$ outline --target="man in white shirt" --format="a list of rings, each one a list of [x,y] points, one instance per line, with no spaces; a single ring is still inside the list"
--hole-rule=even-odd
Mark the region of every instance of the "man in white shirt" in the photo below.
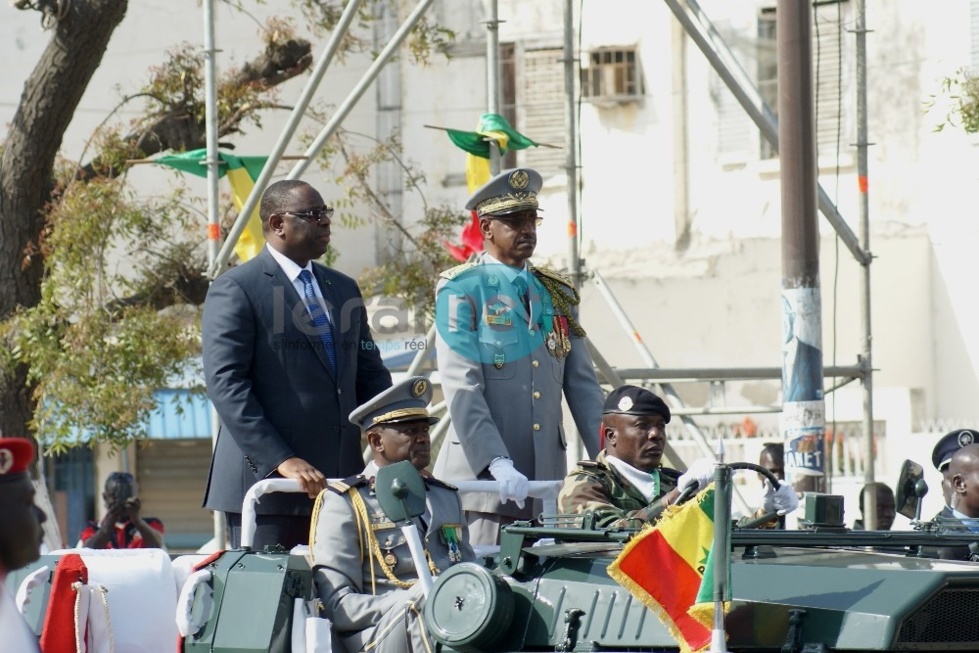
[[[326,485],[326,480],[358,473],[363,467],[360,429],[347,419],[352,410],[392,385],[372,337],[363,298],[355,280],[316,261],[330,246],[332,209],[312,186],[299,180],[280,180],[267,187],[259,209],[267,245],[256,257],[221,274],[209,288],[202,314],[202,354],[207,393],[221,419],[204,499],[204,508],[225,512],[231,548],[240,545],[242,501],[247,490],[259,480],[272,477],[296,479],[307,493],[273,493],[258,504],[253,546],[257,550],[276,543],[287,550],[308,540],[313,500]]]

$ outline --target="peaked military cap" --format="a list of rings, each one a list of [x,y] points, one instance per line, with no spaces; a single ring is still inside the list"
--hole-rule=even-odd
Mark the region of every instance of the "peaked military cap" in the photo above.
[[[979,443],[979,431],[968,429],[958,429],[950,432],[943,436],[934,447],[932,455],[932,460],[933,464],[938,471],[943,471],[950,463],[952,457],[956,451],[962,447],[975,443]]]
[[[433,397],[433,390],[429,380],[421,376],[413,376],[405,379],[366,402],[350,413],[349,419],[352,423],[359,424],[362,430],[366,430],[375,425],[388,424],[426,419],[433,424],[440,421],[428,413],[427,407]]]
[[[19,478],[26,473],[34,457],[34,445],[32,441],[25,438],[11,437],[9,438],[0,438],[0,481]]]
[[[671,415],[669,407],[662,399],[647,389],[631,385],[623,385],[613,390],[608,394],[603,407],[603,414],[618,413],[616,414],[639,415],[659,414],[664,418],[666,423],[670,423]]]
[[[537,196],[542,186],[542,176],[536,171],[529,168],[516,168],[503,171],[475,191],[466,204],[465,208],[470,211],[475,210],[478,216],[500,216],[526,210],[538,210]]]

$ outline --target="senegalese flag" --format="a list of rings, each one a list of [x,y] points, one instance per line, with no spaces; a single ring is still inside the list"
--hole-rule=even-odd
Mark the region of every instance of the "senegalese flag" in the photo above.
[[[711,484],[693,499],[680,506],[670,507],[657,524],[631,540],[608,568],[609,575],[638,599],[655,612],[677,640],[683,653],[704,651],[710,644],[714,611],[713,594],[713,562],[711,554],[714,534],[714,485]]]
[[[222,152],[218,152],[221,163],[219,167],[219,177],[227,176],[232,188],[233,201],[237,210],[241,210],[264,166],[268,157],[256,156],[245,156],[241,157]],[[246,261],[257,255],[265,244],[258,207],[252,213],[234,248],[235,253],[241,261]],[[203,177],[207,177],[207,167],[204,163],[207,155],[206,148],[155,158],[153,162]],[[215,224],[213,233],[209,233],[209,239],[216,240],[220,237]]]
[[[446,130],[450,138],[455,145],[467,152],[466,161],[466,175],[468,191],[471,194],[490,179],[490,144],[487,139],[494,140],[502,156],[510,149],[517,150],[539,145],[534,141],[514,130],[503,116],[493,113],[486,113],[481,116],[476,130],[472,132],[450,129]],[[473,211],[471,223],[463,229],[461,245],[445,244],[453,257],[461,261],[467,260],[470,254],[482,251],[483,246],[477,215]]]

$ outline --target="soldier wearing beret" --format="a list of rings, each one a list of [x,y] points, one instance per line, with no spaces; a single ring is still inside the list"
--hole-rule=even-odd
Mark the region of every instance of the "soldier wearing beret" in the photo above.
[[[954,449],[945,466],[944,472],[949,480],[951,491],[951,497],[947,506],[949,518],[941,518],[945,511],[936,518],[946,530],[953,532],[966,532],[979,533],[979,443],[967,443]],[[938,547],[938,557],[944,559],[975,561],[968,547],[962,546]],[[946,463],[943,458],[937,462]]]
[[[610,392],[603,406],[602,430],[606,448],[593,460],[584,460],[566,477],[558,499],[559,511],[564,514],[592,513],[596,527],[638,528],[659,518],[666,507],[676,501],[680,493],[677,485],[682,473],[660,465],[666,442],[666,426],[671,418],[670,410],[663,400],[646,389],[626,384]]]
[[[529,480],[559,480],[565,476],[567,444],[563,430],[562,394],[566,399],[589,456],[597,455],[602,395],[584,339],[585,332],[577,320],[578,295],[571,281],[554,271],[529,264],[537,244],[539,173],[529,168],[508,169],[474,192],[465,207],[476,213],[486,249],[477,260],[442,272],[436,291],[437,361],[452,423],[434,469],[436,475],[447,480],[496,479],[500,486],[499,496],[472,493],[463,499],[474,544],[496,544],[500,525],[519,519],[531,519],[540,509],[540,505],[525,505]]]
[[[956,451],[965,446],[975,443],[979,443],[979,431],[967,429],[957,429],[944,435],[936,444],[932,453],[932,461],[934,466],[942,475],[942,491],[945,504],[942,510],[936,515],[935,520],[940,521],[954,518],[952,511],[952,497],[953,491],[951,483],[950,462]]]
[[[713,480],[714,462],[708,459],[697,459],[685,473],[662,467],[661,461],[666,442],[666,426],[671,418],[670,410],[663,400],[645,388],[625,384],[612,391],[604,402],[602,428],[606,449],[593,461],[582,461],[566,478],[558,499],[559,511],[565,514],[579,514],[592,513],[596,527],[636,528],[659,519],[666,507],[676,502],[682,490],[692,483],[696,483],[698,492]],[[775,512],[784,515],[798,506],[798,499],[790,485],[781,480],[779,488],[773,488],[766,481],[766,492],[756,517]]]
[[[17,610],[12,597],[15,589],[4,587],[8,572],[18,569],[38,559],[43,535],[42,525],[46,518],[44,514],[34,503],[35,491],[28,472],[34,453],[33,442],[23,438],[0,438],[0,513],[3,517],[0,521],[0,637],[3,650],[29,653],[39,651],[38,641]]]
[[[435,650],[422,623],[423,593],[407,542],[399,528],[384,515],[373,490],[377,468],[409,459],[422,474],[427,489],[427,512],[415,519],[431,572],[436,575],[456,563],[475,559],[456,488],[431,477],[425,470],[430,461],[429,425],[438,421],[427,412],[433,388],[425,377],[410,377],[352,411],[350,421],[362,426],[374,457],[362,474],[329,485],[317,498],[310,538],[310,545],[318,593],[324,604],[325,616],[332,621],[339,645],[349,653],[368,650],[384,653]]]

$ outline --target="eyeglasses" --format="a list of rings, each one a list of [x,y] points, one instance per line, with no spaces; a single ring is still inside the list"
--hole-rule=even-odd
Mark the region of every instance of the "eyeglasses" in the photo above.
[[[530,225],[537,227],[541,226],[544,218],[537,216],[532,217],[495,217],[496,220],[503,223],[510,229],[516,231]]]
[[[321,209],[311,209],[307,211],[300,212],[290,211],[284,211],[280,213],[283,215],[290,215],[301,219],[307,222],[321,225],[330,221],[334,213],[334,207],[326,207]]]

